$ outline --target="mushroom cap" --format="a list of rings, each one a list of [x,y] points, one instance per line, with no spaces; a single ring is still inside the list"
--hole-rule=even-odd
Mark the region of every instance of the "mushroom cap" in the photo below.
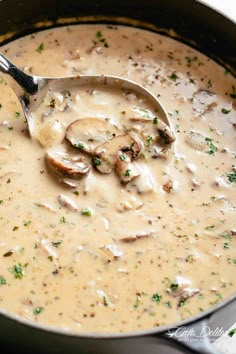
[[[85,118],[79,119],[70,124],[67,129],[66,134],[66,138],[72,145],[80,150],[89,154],[93,153],[96,147],[102,143],[114,137],[118,131],[118,128],[113,124],[111,124],[109,119],[94,118]]]
[[[130,153],[131,159],[134,159],[138,158],[142,150],[142,144],[140,140],[134,136],[128,134],[124,135],[119,135],[99,146],[95,149],[94,156],[94,163],[98,171],[105,174],[110,173],[114,167],[117,158],[117,154],[119,151],[126,152]]]
[[[45,156],[45,158],[47,165],[54,174],[61,177],[65,177],[77,179],[84,175],[85,175],[89,172],[91,167],[87,162],[84,156],[80,155],[70,155],[69,153],[55,150],[51,150],[53,151],[48,151]]]

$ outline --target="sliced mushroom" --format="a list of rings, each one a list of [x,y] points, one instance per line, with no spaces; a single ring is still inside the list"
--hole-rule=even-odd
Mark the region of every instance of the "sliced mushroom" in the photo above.
[[[92,118],[82,118],[84,119],[79,119],[68,126],[66,133],[66,138],[72,145],[80,150],[90,154],[93,153],[94,149],[99,145],[112,138],[117,134],[117,127],[113,124],[110,123],[108,119]]]
[[[192,100],[192,104],[193,110],[194,112],[197,116],[202,115],[211,111],[217,106],[216,99],[217,101],[216,95],[212,92],[205,90],[199,90],[195,93],[194,94]]]
[[[175,137],[172,131],[169,126],[164,123],[161,118],[158,118],[158,116],[154,116],[151,112],[141,109],[138,107],[133,107],[132,111],[134,115],[132,117],[132,112],[130,112],[130,117],[125,125],[126,129],[128,130],[136,131],[141,137],[145,142],[150,136],[153,139],[153,143],[158,142],[162,144],[170,144],[175,141]]]
[[[106,174],[111,172],[114,167],[115,163],[117,159],[117,153],[120,151],[124,153],[129,153],[131,159],[137,159],[140,154],[142,150],[142,144],[136,136],[132,135],[132,137],[127,134],[125,135],[119,135],[112,139],[97,147],[94,153],[94,164],[99,172]]]
[[[88,163],[85,157],[81,155],[70,155],[70,154],[66,152],[51,150],[53,151],[48,151],[45,157],[47,165],[54,174],[58,176],[63,177],[73,178],[77,179],[87,174],[88,174],[89,171],[91,167]]]
[[[207,138],[200,133],[199,132],[191,131],[189,135],[187,136],[185,142],[193,148],[199,151],[202,151],[206,149],[207,147]]]
[[[117,155],[117,157],[114,167],[115,165],[115,170],[120,179],[120,180],[122,184],[126,184],[128,183],[140,175],[140,171],[135,163],[131,162],[131,160],[130,153],[124,153],[120,151],[119,151]]]

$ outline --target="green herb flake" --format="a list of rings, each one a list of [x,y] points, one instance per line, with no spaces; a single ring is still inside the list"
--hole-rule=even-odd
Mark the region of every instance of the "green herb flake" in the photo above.
[[[181,299],[178,304],[178,307],[183,307],[185,305],[186,299]]]
[[[84,148],[84,144],[80,143],[76,145],[76,148],[80,149],[78,150],[83,150]]]
[[[225,242],[223,246],[224,249],[229,249],[230,247],[229,243],[227,242]]]
[[[96,38],[99,38],[97,39],[102,38],[102,34],[99,30],[96,34]]]
[[[153,143],[153,137],[152,136],[148,136],[146,142],[145,141],[145,146],[148,147]]]
[[[125,161],[126,159],[126,155],[125,154],[121,154],[119,157],[121,161]]]
[[[228,173],[227,172],[227,177],[229,182],[234,183],[232,182],[236,183],[236,171]]]
[[[221,111],[223,114],[227,114],[232,111],[231,110],[231,109],[228,110],[224,108],[222,108]]]
[[[7,282],[6,281],[4,277],[0,276],[0,285],[6,285]]]
[[[106,308],[108,306],[108,302],[106,296],[103,296],[103,304]]]
[[[41,43],[36,50],[37,52],[41,54],[44,49],[44,43]]]
[[[63,224],[67,223],[66,222],[66,220],[64,216],[63,215],[60,219],[60,223]]]
[[[155,293],[154,295],[153,293],[152,300],[153,302],[160,303],[160,302],[162,298],[162,296],[157,293]]]
[[[3,205],[4,203],[4,201],[2,200],[0,200],[0,205]]]
[[[35,308],[33,312],[35,314],[33,315],[37,315],[36,316],[40,314],[44,309],[43,307],[39,307]]]
[[[235,328],[231,330],[228,334],[229,337],[233,337],[236,333],[236,328]]]
[[[153,124],[158,124],[158,119],[159,118],[155,117],[153,119]]]
[[[15,278],[22,279],[23,275],[24,277],[24,272],[20,263],[19,263],[15,265],[14,265],[13,269],[13,273],[15,277]]]
[[[26,227],[29,226],[31,224],[31,220],[27,221],[24,223],[25,228]]]
[[[232,93],[230,93],[230,97],[234,99],[236,99],[236,89],[234,85],[232,87]]]
[[[218,149],[218,147],[212,143],[212,139],[208,138],[205,138],[206,142],[207,140],[207,145],[209,146],[209,150],[206,151],[207,153],[214,156]]]
[[[124,174],[124,176],[129,177],[130,175],[131,170],[129,169],[127,169]]]
[[[19,118],[20,116],[20,112],[15,112],[14,115],[15,118]]]
[[[175,73],[172,73],[172,75],[170,75],[170,79],[174,81],[176,81],[178,77]]]
[[[52,242],[52,245],[57,248],[59,246],[62,244],[62,240],[58,240],[60,241],[56,241]]]
[[[205,230],[210,231],[214,229],[215,227],[215,225],[209,225],[211,226],[207,226],[206,225]]]
[[[220,236],[226,239],[231,241],[232,240],[232,236],[229,234],[225,232],[226,233],[221,233]]]
[[[51,261],[53,261],[53,256],[48,256],[49,261],[53,262]]]
[[[179,285],[176,283],[172,283],[170,286],[171,291],[174,291],[178,289]]]
[[[91,216],[92,215],[92,211],[91,210],[87,208],[83,208],[82,210],[81,208],[81,214],[85,216]]]
[[[136,299],[135,303],[133,307],[136,309],[138,308],[141,302],[140,300],[140,296],[137,296]]]
[[[96,157],[94,157],[94,161],[93,159],[94,163],[94,165],[97,166],[101,165],[102,163],[101,159]]]
[[[212,196],[210,199],[213,201],[217,200],[216,199],[216,197]]]

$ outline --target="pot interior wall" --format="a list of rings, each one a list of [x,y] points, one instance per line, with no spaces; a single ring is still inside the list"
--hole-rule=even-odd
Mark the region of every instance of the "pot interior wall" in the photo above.
[[[15,38],[39,29],[34,27],[35,22],[50,20],[50,26],[54,26],[58,18],[71,18],[87,16],[97,16],[101,15],[111,17],[110,22],[115,21],[115,18],[124,17],[146,22],[156,26],[158,31],[161,32],[168,30],[174,30],[182,40],[212,57],[227,67],[236,75],[236,49],[233,45],[235,38],[235,33],[236,25],[226,18],[194,0],[181,0],[181,2],[174,0],[149,0],[144,3],[143,0],[128,0],[124,1],[116,0],[91,0],[87,1],[79,0],[49,0],[22,0],[18,1],[12,0],[4,0],[0,2],[0,36],[10,31],[14,31],[13,37]],[[168,33],[173,36],[173,31]],[[146,27],[143,23],[141,27]]]

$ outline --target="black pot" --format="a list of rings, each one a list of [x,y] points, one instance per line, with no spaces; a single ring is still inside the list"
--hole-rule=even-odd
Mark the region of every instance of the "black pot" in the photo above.
[[[39,26],[33,27],[36,22],[42,21],[42,28],[59,25],[58,18],[67,18],[69,22],[104,22],[129,24],[151,29],[162,33],[174,36],[208,55],[223,65],[236,76],[236,49],[234,45],[236,34],[236,24],[222,15],[194,0],[148,0],[144,4],[143,0],[111,0],[90,1],[74,0],[0,0],[0,36],[10,31],[13,35],[6,37],[2,36],[2,44],[14,38],[39,30]],[[236,295],[202,314],[174,326],[162,327],[151,330],[126,334],[108,335],[67,333],[57,329],[35,324],[15,316],[0,311],[0,354],[15,353],[21,350],[25,353],[60,354],[129,354],[140,354],[145,352],[149,354],[166,353],[194,353],[217,354],[211,343],[221,333],[231,326],[236,320]]]

